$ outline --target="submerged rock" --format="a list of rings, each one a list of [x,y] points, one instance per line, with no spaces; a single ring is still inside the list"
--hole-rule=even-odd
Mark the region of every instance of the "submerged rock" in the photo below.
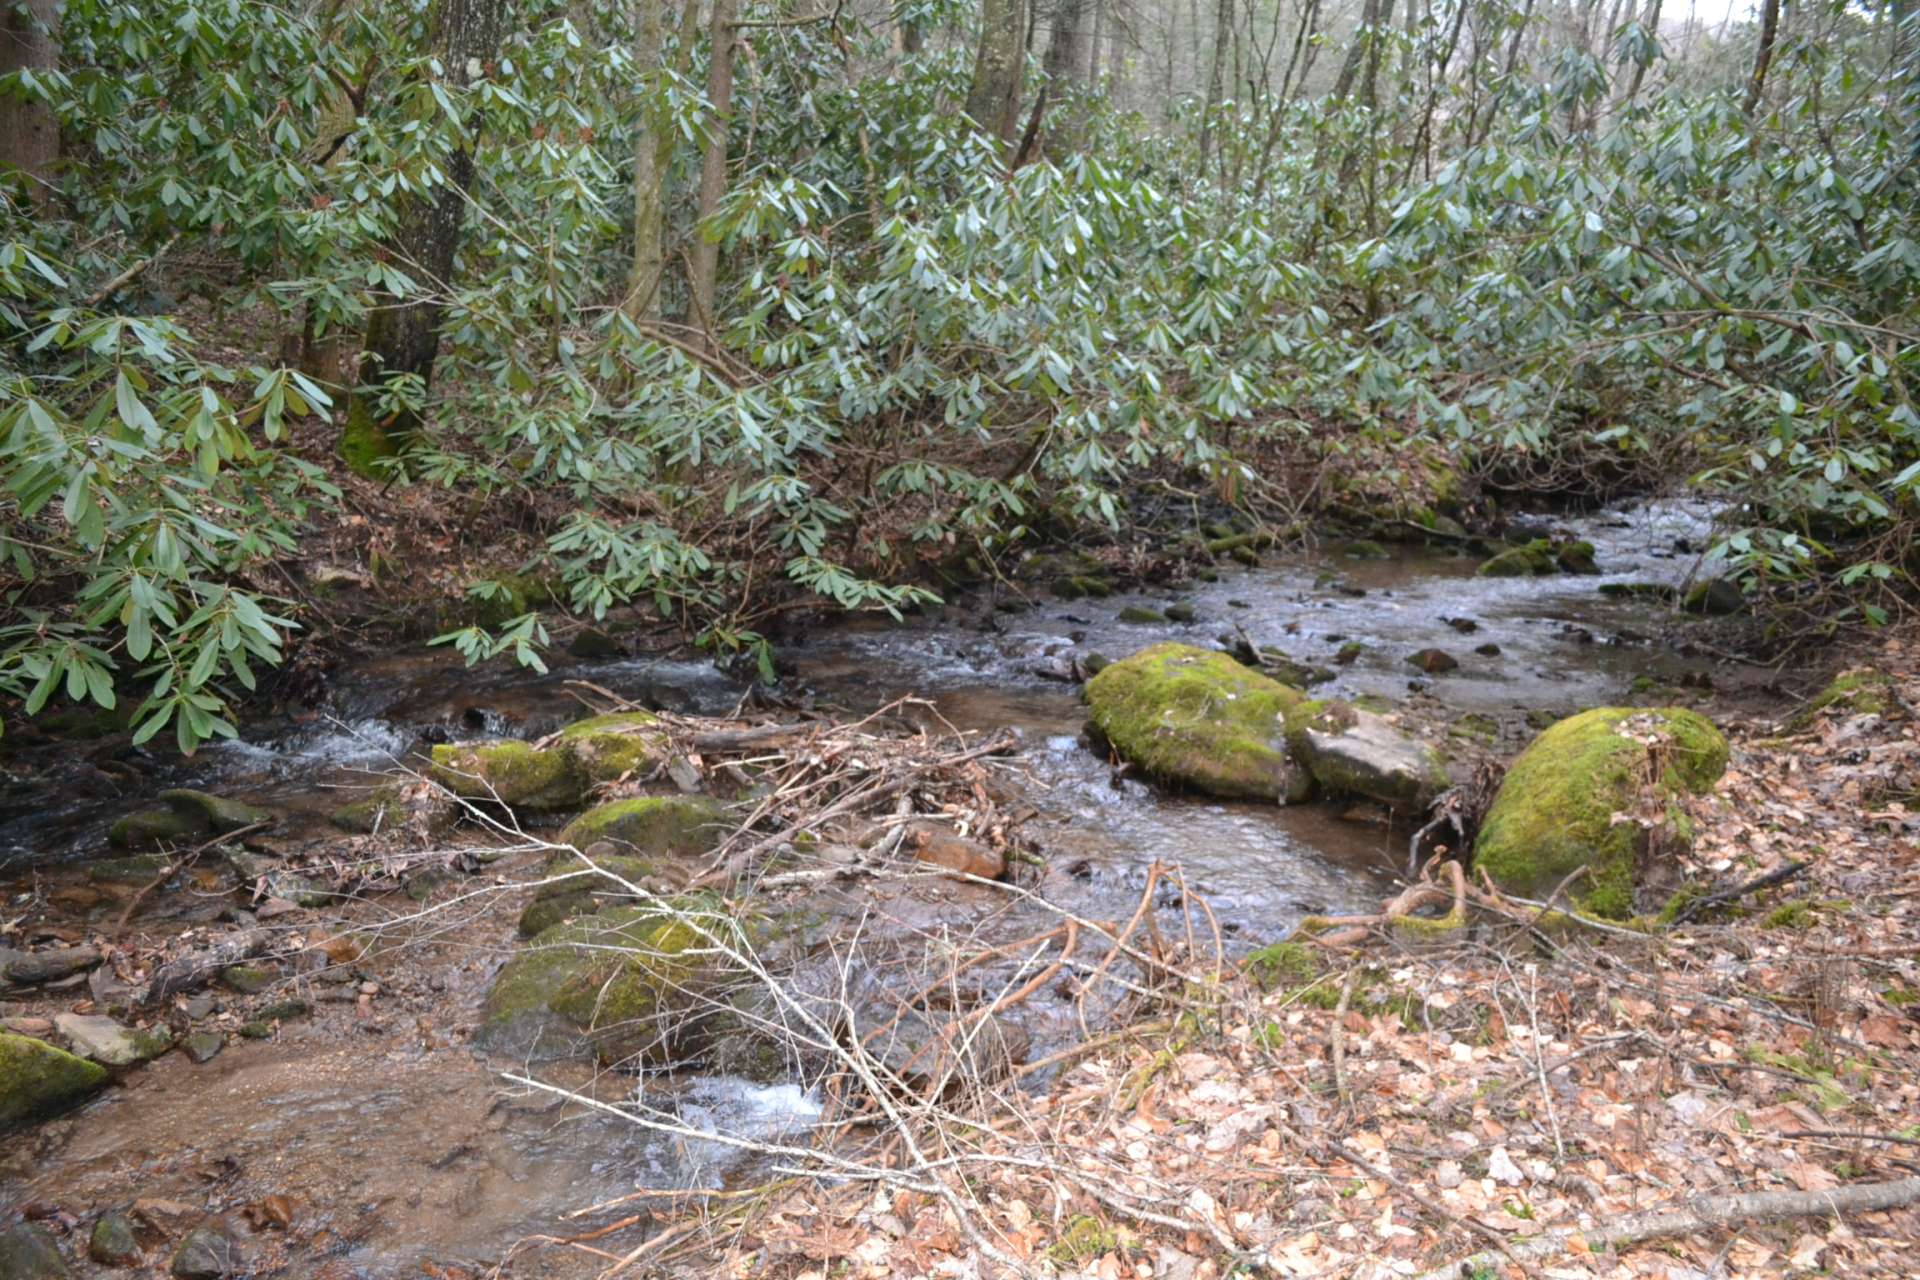
[[[715,954],[708,937],[737,934],[736,922],[710,899],[689,896],[664,905],[615,908],[546,930],[503,966],[485,1000],[473,1044],[482,1051],[535,1062],[591,1054],[607,1064],[663,1066],[681,1062],[703,1045],[716,1020],[716,995],[733,967]]]
[[[166,807],[148,808],[122,818],[109,828],[109,841],[118,848],[135,849],[161,844],[178,844],[232,833],[244,829],[273,823],[276,816],[271,810],[207,792],[188,789],[172,789],[159,794]]]
[[[108,1072],[100,1065],[68,1053],[42,1041],[0,1031],[0,1131],[22,1122],[72,1105],[108,1082]]]
[[[1697,584],[1687,591],[1682,600],[1682,609],[1688,612],[1707,615],[1727,615],[1742,612],[1746,606],[1746,598],[1738,583],[1726,578],[1714,578]]]
[[[562,810],[577,806],[585,800],[589,781],[572,751],[561,747],[541,749],[522,741],[508,739],[464,744],[441,744],[433,746],[431,777],[458,798],[483,802],[497,802],[511,809],[539,812]]]
[[[109,1212],[98,1219],[89,1237],[88,1254],[93,1261],[109,1266],[129,1266],[139,1262],[142,1253],[133,1224],[123,1213]]]
[[[1455,670],[1459,665],[1457,660],[1443,650],[1436,648],[1426,648],[1409,655],[1405,660],[1418,669],[1429,674],[1440,674]]]
[[[1300,703],[1287,713],[1288,742],[1294,754],[1324,792],[1339,795],[1357,795],[1379,800],[1403,815],[1422,811],[1451,783],[1438,751],[1400,731],[1379,715],[1335,699]]]
[[[69,1280],[73,1273],[61,1255],[52,1236],[37,1225],[22,1222],[0,1232],[0,1280]]]
[[[1118,754],[1158,780],[1225,797],[1287,801],[1304,798],[1306,775],[1286,755],[1285,712],[1305,699],[1299,691],[1249,669],[1227,654],[1167,642],[1153,646],[1105,668],[1084,689],[1093,725]]]
[[[216,1220],[198,1225],[184,1237],[173,1253],[170,1264],[171,1274],[184,1280],[211,1280],[240,1273],[245,1269],[246,1263],[242,1248]]]
[[[375,788],[365,797],[334,810],[328,816],[328,821],[336,828],[350,834],[371,834],[389,829],[404,820],[404,807],[399,787],[389,785]]]
[[[1599,915],[1625,919],[1635,913],[1637,888],[1660,889],[1675,855],[1691,844],[1691,825],[1677,801],[1682,794],[1705,794],[1719,777],[1729,756],[1726,741],[1713,724],[1693,711],[1671,708],[1595,708],[1555,723],[1539,735],[1511,765],[1475,843],[1475,861],[1503,890],[1536,898],[1552,891],[1565,877],[1584,866],[1588,873],[1568,889],[1577,906]]]

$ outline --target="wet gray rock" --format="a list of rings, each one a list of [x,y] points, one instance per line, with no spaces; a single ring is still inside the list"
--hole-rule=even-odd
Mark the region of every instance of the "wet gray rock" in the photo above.
[[[310,908],[322,906],[331,901],[333,895],[317,882],[291,871],[278,870],[267,873],[267,889],[270,897],[291,902],[298,906]]]
[[[1321,791],[1332,794],[1364,796],[1381,801],[1404,815],[1421,811],[1451,782],[1436,750],[1402,732],[1380,716],[1339,701],[1315,701],[1299,705],[1287,714],[1288,745],[1295,757],[1311,772]]]
[[[184,1280],[212,1280],[241,1272],[245,1267],[244,1253],[217,1221],[204,1223],[196,1227],[184,1237],[172,1256],[170,1267],[171,1274]]]
[[[110,1211],[98,1220],[89,1236],[88,1255],[96,1262],[109,1266],[131,1266],[140,1261],[142,1253],[132,1222],[123,1214]]]
[[[204,1065],[220,1053],[224,1046],[224,1037],[218,1032],[210,1030],[199,1030],[191,1033],[184,1038],[182,1046],[187,1055],[197,1064]]]
[[[1415,652],[1407,657],[1406,661],[1420,670],[1429,674],[1439,674],[1457,669],[1459,662],[1449,654],[1439,648],[1427,648]]]
[[[75,1053],[110,1068],[125,1068],[158,1056],[172,1046],[171,1033],[161,1026],[149,1031],[137,1031],[104,1016],[63,1013],[54,1017],[56,1029],[72,1046]]]
[[[73,1273],[61,1255],[53,1238],[40,1227],[27,1223],[20,1223],[0,1233],[0,1280],[69,1280]]]

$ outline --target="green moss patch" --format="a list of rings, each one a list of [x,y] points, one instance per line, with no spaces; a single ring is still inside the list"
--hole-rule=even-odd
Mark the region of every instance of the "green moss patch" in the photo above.
[[[0,1131],[71,1106],[105,1084],[110,1076],[106,1069],[39,1040],[0,1031]]]
[[[1589,872],[1568,891],[1577,907],[1600,916],[1624,920],[1635,913],[1637,887],[1659,878],[1647,863],[1662,850],[1684,845],[1691,839],[1677,797],[1707,792],[1725,768],[1728,751],[1724,737],[1704,717],[1683,708],[1597,708],[1562,720],[1542,732],[1511,766],[1479,835],[1474,859],[1502,888],[1522,896],[1540,897],[1581,866]],[[1634,820],[1613,821],[1615,813],[1659,814],[1667,815],[1651,827]]]
[[[591,868],[585,858],[563,854],[550,861],[543,875],[552,882],[541,885],[522,913],[518,926],[521,936],[532,937],[567,920],[594,913],[606,907],[631,900],[618,881],[639,885],[657,874],[657,863],[647,858],[617,855],[595,857]]]
[[[1496,555],[1481,565],[1478,571],[1481,576],[1496,577],[1544,576],[1562,572],[1591,575],[1599,572],[1593,544],[1582,541],[1563,541],[1541,538],[1511,548]]]
[[[1174,643],[1158,644],[1108,666],[1087,683],[1085,693],[1094,726],[1119,754],[1155,779],[1225,797],[1274,800],[1303,798],[1303,773],[1290,762],[1285,748],[1285,713],[1305,697],[1299,691],[1246,668],[1229,655]]]
[[[504,740],[459,745],[442,744],[432,747],[432,778],[460,798],[479,801],[497,801],[514,810],[553,811],[575,807],[585,799],[588,783],[571,750],[561,748],[539,749],[518,740]]]
[[[624,799],[601,805],[573,820],[561,833],[560,842],[582,851],[595,842],[608,841],[644,855],[693,857],[710,852],[727,832],[725,813],[717,803],[705,797],[679,796],[655,796]]]
[[[1789,727],[1797,732],[1808,728],[1823,714],[1888,716],[1897,708],[1892,677],[1871,667],[1842,672],[1789,720]]]
[[[589,780],[596,782],[612,781],[626,775],[643,775],[651,772],[666,760],[669,749],[668,738],[659,718],[643,710],[594,716],[569,725],[557,735],[556,745],[570,751]]]

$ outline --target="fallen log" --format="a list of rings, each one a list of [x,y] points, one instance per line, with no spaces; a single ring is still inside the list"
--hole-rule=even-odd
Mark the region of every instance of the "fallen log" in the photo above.
[[[238,932],[208,946],[190,952],[160,967],[141,996],[140,1005],[149,1006],[163,1002],[178,994],[193,990],[208,983],[222,970],[230,966],[258,956],[269,949],[278,935],[276,930],[261,928]]]
[[[1455,1280],[1499,1264],[1504,1259],[1540,1261],[1557,1256],[1575,1239],[1581,1239],[1590,1251],[1622,1248],[1722,1227],[1739,1227],[1789,1218],[1880,1211],[1920,1202],[1920,1176],[1885,1182],[1856,1184],[1819,1191],[1780,1191],[1698,1196],[1673,1206],[1620,1217],[1588,1229],[1565,1228],[1509,1243],[1505,1252],[1484,1251],[1421,1274],[1416,1280]]]

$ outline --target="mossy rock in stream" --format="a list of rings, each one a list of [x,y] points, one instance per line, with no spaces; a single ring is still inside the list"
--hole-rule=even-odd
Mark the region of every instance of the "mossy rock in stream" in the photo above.
[[[119,819],[109,830],[109,843],[124,849],[141,849],[159,845],[176,845],[272,823],[276,816],[271,810],[203,791],[173,788],[157,796],[166,806],[145,809]]]
[[[733,976],[731,965],[716,955],[711,938],[738,938],[740,927],[712,898],[690,895],[665,904],[615,908],[545,930],[503,966],[484,1002],[473,1044],[487,1053],[531,1061],[591,1055],[608,1064],[666,1066],[686,1061],[709,1041],[724,987]]]
[[[1400,731],[1378,713],[1338,700],[1300,701],[1286,715],[1287,741],[1294,758],[1309,771],[1322,792],[1338,795],[1359,795],[1380,801],[1405,816],[1423,811],[1451,783],[1443,758],[1434,748]]]
[[[1823,714],[1888,716],[1897,706],[1892,678],[1884,672],[1871,668],[1859,668],[1839,674],[1819,693],[1789,719],[1788,727],[1796,732],[1807,729]]]
[[[673,795],[636,797],[605,803],[575,818],[561,833],[559,843],[581,850],[597,842],[607,841],[645,856],[692,857],[711,852],[728,830],[725,812],[718,803],[706,797]]]
[[[549,812],[576,807],[586,799],[589,780],[570,749],[557,747],[543,749],[515,739],[461,744],[441,744],[433,746],[431,777],[460,799],[487,802],[496,801],[514,810]]]
[[[1540,537],[1502,552],[1482,564],[1478,570],[1479,576],[1496,577],[1544,576],[1563,572],[1588,575],[1600,573],[1593,544],[1583,541],[1557,541]]]
[[[1475,863],[1503,889],[1525,897],[1541,898],[1580,867],[1589,869],[1567,892],[1576,907],[1596,915],[1624,919],[1633,915],[1643,897],[1670,890],[1677,879],[1673,853],[1691,843],[1691,826],[1678,802],[1681,795],[1706,793],[1726,768],[1728,744],[1711,722],[1689,709],[1595,708],[1560,721],[1541,733],[1511,765],[1475,843]],[[1652,824],[1614,820],[1614,814],[1655,815]]]
[[[329,824],[344,832],[363,835],[391,829],[405,820],[405,810],[400,787],[390,784],[377,787],[364,797],[332,811],[328,817]]]
[[[1113,594],[1115,585],[1111,572],[1103,562],[1083,551],[1039,552],[1026,558],[1016,568],[1016,576],[1022,580],[1040,584],[1061,599],[1089,597],[1102,598]]]
[[[26,1121],[70,1107],[106,1083],[109,1077],[107,1069],[37,1039],[0,1031],[0,1132]]]
[[[595,716],[570,724],[557,735],[555,746],[571,751],[588,780],[596,782],[612,781],[628,774],[646,774],[665,762],[669,749],[668,737],[658,717],[645,711],[630,711]]]
[[[659,866],[652,858],[605,853],[605,846],[597,846],[589,859],[573,854],[558,854],[544,867],[542,884],[522,912],[517,928],[522,936],[533,937],[565,921],[592,914],[612,905],[632,900],[619,881],[640,885],[658,875]]]
[[[1156,779],[1224,797],[1288,801],[1305,799],[1306,775],[1288,757],[1285,740],[1285,712],[1305,699],[1302,693],[1243,666],[1229,654],[1164,642],[1107,666],[1084,687],[1093,726],[1119,754]]]

